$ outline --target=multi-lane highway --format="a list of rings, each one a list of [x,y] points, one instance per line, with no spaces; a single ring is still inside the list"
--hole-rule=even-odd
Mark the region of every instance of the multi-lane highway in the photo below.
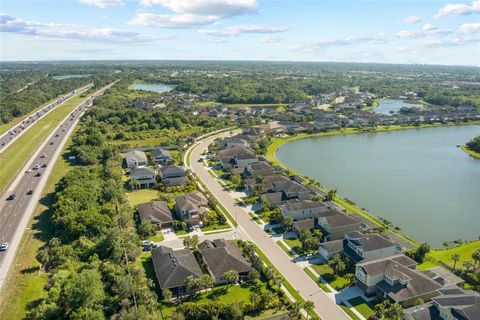
[[[29,220],[40,197],[44,186],[63,147],[79,119],[92,104],[93,99],[101,94],[117,82],[115,82],[96,92],[87,98],[74,110],[57,127],[47,138],[46,136],[44,142],[37,150],[19,175],[9,187],[7,193],[0,198],[0,244],[6,242],[10,244],[7,251],[0,251],[0,289],[1,289],[7,276],[14,259],[17,249]]]
[[[33,124],[53,110],[57,107],[65,102],[87,90],[92,87],[93,83],[92,83],[78,89],[74,90],[50,103],[44,107],[37,111],[33,113],[22,121],[0,136],[0,153],[2,152],[12,143],[20,136],[30,128]]]

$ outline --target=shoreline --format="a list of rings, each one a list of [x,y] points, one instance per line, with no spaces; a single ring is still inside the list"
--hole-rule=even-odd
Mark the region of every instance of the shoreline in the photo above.
[[[457,124],[428,124],[417,126],[410,125],[408,126],[384,126],[378,127],[372,130],[363,131],[355,128],[346,128],[338,130],[316,133],[311,134],[303,133],[292,136],[276,138],[272,138],[272,142],[267,148],[265,158],[275,166],[279,166],[298,176],[305,178],[309,181],[314,181],[320,183],[322,191],[328,191],[319,181],[301,174],[279,161],[276,156],[277,150],[283,145],[297,140],[327,136],[344,135],[350,134],[371,133],[413,129],[419,129],[449,126],[470,125],[480,125],[480,122],[475,121],[473,122],[469,122]],[[370,213],[358,207],[346,199],[336,195],[334,201],[335,202],[352,213],[357,213],[382,227],[386,227],[386,225]],[[392,228],[388,227],[389,230],[418,247],[418,242],[407,235]],[[463,145],[461,149],[473,157],[476,157],[465,150]],[[464,243],[470,243],[476,239],[470,239]],[[431,249],[440,250],[443,248],[433,248]]]
[[[480,160],[480,153],[474,151],[470,149],[466,146],[465,145],[461,145],[459,148],[470,156],[475,159]]]

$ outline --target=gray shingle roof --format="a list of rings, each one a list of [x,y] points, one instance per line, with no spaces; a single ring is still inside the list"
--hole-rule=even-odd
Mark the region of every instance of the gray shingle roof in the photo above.
[[[163,201],[154,201],[146,203],[139,204],[137,208],[141,221],[149,221],[153,223],[167,223],[173,221],[172,215],[168,206],[167,202]]]
[[[183,286],[188,276],[192,276],[197,278],[202,276],[202,272],[194,256],[191,251],[185,249],[179,250],[173,250],[167,247],[160,246],[152,251],[152,259],[159,284],[161,289],[174,288]]]
[[[208,206],[208,202],[204,195],[201,192],[197,191],[192,193],[184,195],[178,196],[175,200],[176,205],[179,210],[184,211],[199,210],[201,206],[202,207],[206,207]]]
[[[132,150],[124,154],[127,162],[131,162],[131,161],[135,160],[135,162],[141,162],[139,161],[146,162],[147,160],[146,154],[142,151],[136,150]]]
[[[351,232],[346,235],[354,239],[350,240],[357,245],[360,245],[365,252],[386,248],[390,247],[395,246],[395,243],[387,239],[381,235],[377,234],[364,235],[358,232]]]
[[[290,211],[294,211],[310,209],[319,208],[326,208],[326,207],[323,203],[309,200],[304,200],[294,199],[286,202],[281,205],[284,206],[286,210]]]
[[[161,157],[171,158],[171,155],[169,151],[165,149],[159,148],[153,148],[150,153],[152,157],[156,158]]]
[[[331,228],[335,228],[345,226],[357,224],[360,224],[360,222],[354,218],[344,213],[337,211],[337,213],[335,214],[325,216],[325,218],[328,224]]]
[[[249,272],[252,268],[243,257],[239,248],[233,243],[229,241],[228,242],[223,239],[217,239],[213,241],[205,240],[198,247],[208,267],[215,277],[222,276],[225,272],[233,270],[237,271],[239,273],[244,273]]]
[[[344,240],[336,240],[332,241],[329,241],[321,243],[320,246],[328,252],[331,253],[339,252],[343,251],[343,246],[344,248],[343,241]]]

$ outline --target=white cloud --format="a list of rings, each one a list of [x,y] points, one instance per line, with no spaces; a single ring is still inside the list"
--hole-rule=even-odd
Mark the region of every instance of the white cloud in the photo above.
[[[12,17],[5,14],[0,14],[0,31],[2,32],[33,36],[44,39],[59,40],[70,40],[107,43],[146,43],[169,39],[173,38],[170,36],[165,36],[142,34],[132,31],[109,28],[90,28],[83,26],[64,24],[49,24],[23,20]]]
[[[480,23],[468,23],[460,26],[459,31],[460,33],[467,34],[471,33],[480,32]]]
[[[428,23],[424,25],[423,24],[422,31],[431,31],[436,30],[439,28],[435,26],[430,23]]]
[[[241,25],[237,26],[229,26],[222,30],[208,29],[202,29],[198,30],[199,33],[205,35],[218,37],[222,37],[237,36],[241,34],[250,33],[265,34],[282,33],[288,31],[288,27],[284,26],[273,26],[251,25]]]
[[[266,36],[261,38],[261,42],[266,43],[277,43],[282,41],[284,39],[280,37],[270,36]]]
[[[421,17],[420,16],[412,15],[414,16],[409,16],[405,18],[402,22],[402,23],[407,24],[415,24],[421,21]]]
[[[471,37],[454,37],[456,38],[448,39],[433,39],[427,40],[419,44],[419,46],[424,47],[430,48],[437,47],[453,47],[466,45],[474,43],[480,43],[480,39]]]
[[[439,19],[451,16],[461,16],[468,15],[480,12],[480,0],[473,0],[471,5],[458,3],[460,4],[454,4],[450,3],[446,5],[442,8],[436,13],[435,17]]]
[[[167,8],[176,14],[166,14],[142,13],[137,14],[129,23],[135,25],[139,25],[152,27],[173,28],[185,28],[204,25],[211,24],[219,20],[245,14],[251,13],[259,9],[256,0],[164,0],[140,0],[140,4],[145,7],[160,6]]]
[[[124,5],[123,1],[121,0],[80,0],[80,3],[82,3],[96,6],[103,9],[110,7],[123,7]]]

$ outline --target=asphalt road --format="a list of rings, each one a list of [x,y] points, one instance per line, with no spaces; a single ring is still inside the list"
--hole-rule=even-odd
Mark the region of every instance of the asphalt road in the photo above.
[[[235,219],[238,223],[237,231],[244,237],[253,241],[305,300],[309,300],[314,303],[316,312],[322,319],[335,320],[350,320],[350,317],[337,305],[335,301],[319,288],[317,284],[305,273],[301,267],[294,263],[290,257],[278,246],[270,236],[260,228],[258,224],[251,219],[246,210],[238,205],[228,192],[224,191],[222,186],[207,171],[201,162],[197,162],[201,156],[201,152],[207,148],[218,135],[200,142],[191,152],[190,161],[190,168],[216,197]]]
[[[62,123],[47,137],[45,141],[37,150],[27,164],[24,169],[14,181],[8,189],[7,193],[0,198],[0,243],[9,242],[9,247],[7,251],[0,251],[0,290],[8,274],[9,270],[12,264],[23,233],[41,195],[44,186],[52,169],[62,150],[63,146],[72,132],[79,119],[92,104],[93,99],[101,94],[115,83],[113,83],[101,89],[86,99],[66,117]],[[15,194],[15,199],[8,198]]]
[[[33,113],[22,121],[0,136],[0,153],[2,152],[12,143],[20,136],[25,132],[35,123],[40,119],[60,105],[75,96],[81,93],[90,88],[93,84],[90,84],[81,88],[74,90],[52,102],[36,112]]]

